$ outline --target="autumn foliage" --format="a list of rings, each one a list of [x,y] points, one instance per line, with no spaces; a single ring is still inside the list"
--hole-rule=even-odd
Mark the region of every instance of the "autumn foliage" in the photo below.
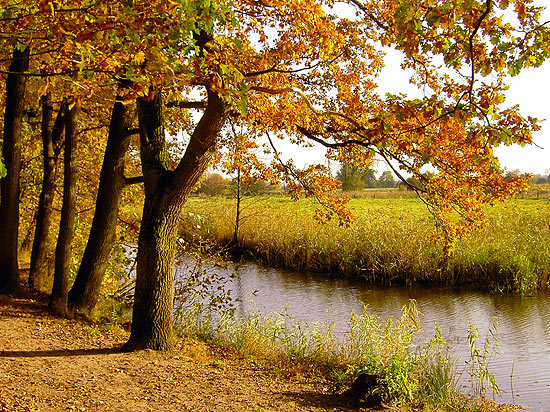
[[[533,132],[539,128],[537,120],[521,114],[517,106],[505,100],[506,79],[523,68],[542,64],[550,52],[548,26],[539,20],[542,9],[529,0],[350,0],[339,2],[320,0],[236,0],[232,2],[206,0],[58,1],[33,0],[22,2],[4,0],[0,8],[0,49],[3,73],[7,73],[13,50],[30,50],[26,105],[37,112],[39,98],[49,92],[56,103],[66,98],[84,113],[79,127],[81,139],[103,139],[100,129],[106,124],[118,89],[119,100],[127,104],[139,103],[142,159],[154,159],[154,174],[145,177],[146,197],[148,184],[162,175],[173,182],[177,202],[166,206],[180,208],[190,190],[177,191],[179,186],[196,186],[200,173],[187,173],[180,157],[191,147],[199,147],[209,132],[212,145],[197,153],[200,172],[208,161],[221,162],[227,171],[243,168],[246,175],[272,182],[284,180],[292,197],[311,196],[322,206],[317,213],[320,221],[337,217],[344,226],[354,221],[345,206],[346,199],[332,196],[338,185],[325,165],[313,165],[301,170],[290,161],[283,161],[278,150],[279,139],[289,140],[302,150],[313,144],[326,147],[326,157],[356,166],[369,166],[375,157],[384,159],[400,178],[413,174],[422,184],[415,189],[433,212],[449,251],[455,238],[483,220],[483,205],[508,198],[526,185],[522,179],[505,180],[492,148],[502,144],[530,144]],[[390,49],[403,55],[402,69],[411,74],[411,82],[418,90],[411,98],[405,94],[379,95],[376,78],[384,66],[384,56]],[[203,112],[220,125],[207,130],[199,123]],[[178,133],[184,138],[175,144],[165,138],[164,129],[174,136]],[[154,139],[145,133],[144,112],[149,111],[149,133],[158,133]],[[137,147],[126,160],[140,162]],[[86,158],[95,149],[91,146],[80,154]],[[120,81],[126,82],[123,90],[117,88]]]
[[[427,187],[426,199],[436,210],[445,212],[454,204],[468,221],[479,216],[478,204],[513,194],[520,186],[519,181],[508,184],[502,180],[491,148],[500,144],[528,144],[537,125],[534,119],[521,117],[517,107],[504,104],[505,77],[525,67],[542,64],[548,53],[547,30],[538,20],[540,9],[525,1],[374,1],[339,3],[310,1],[241,1],[233,3],[182,1],[114,2],[64,1],[7,2],[2,9],[4,62],[12,46],[28,45],[32,51],[31,75],[35,78],[38,96],[59,83],[82,104],[83,99],[103,99],[102,90],[113,87],[112,79],[123,75],[134,82],[125,99],[149,95],[152,86],[161,87],[168,100],[192,107],[191,96],[206,85],[222,95],[234,108],[237,123],[244,125],[250,143],[269,133],[304,144],[313,141],[327,146],[330,158],[367,165],[374,155],[382,156],[404,172],[419,175],[429,167],[437,172]],[[423,98],[409,99],[404,95],[378,96],[375,77],[383,66],[383,47],[391,47],[404,53],[403,68],[412,72],[411,81],[423,90]],[[295,192],[311,189],[326,205],[336,205],[321,194],[336,187],[320,176],[328,171],[315,168],[305,171],[294,170],[290,179]],[[289,176],[290,165],[259,168],[266,178]],[[179,113],[173,115],[173,130],[183,127],[192,130],[187,115]],[[232,136],[227,132],[219,147],[229,146]],[[201,46],[206,33],[213,35]]]

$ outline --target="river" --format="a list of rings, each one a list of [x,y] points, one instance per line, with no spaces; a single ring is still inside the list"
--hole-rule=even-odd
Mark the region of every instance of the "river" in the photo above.
[[[444,337],[453,344],[452,354],[457,360],[457,368],[459,372],[465,369],[465,361],[469,358],[468,331],[470,320],[478,329],[480,338],[477,346],[482,346],[493,318],[498,320],[497,338],[499,344],[498,353],[489,361],[489,369],[493,374],[502,392],[497,401],[530,406],[536,411],[550,412],[550,296],[544,295],[525,297],[514,295],[497,295],[473,291],[460,291],[450,288],[386,288],[369,286],[356,281],[344,279],[331,279],[321,276],[263,267],[250,262],[246,262],[221,268],[212,265],[208,270],[222,271],[228,275],[233,273],[237,275],[229,284],[233,297],[237,297],[236,310],[238,314],[253,310],[261,311],[266,314],[286,312],[294,318],[312,323],[316,321],[326,321],[335,323],[335,332],[344,335],[351,313],[361,313],[365,304],[368,311],[385,319],[391,316],[400,316],[402,307],[412,299],[416,300],[418,310],[422,313],[420,320],[427,340],[433,335],[435,322],[441,328]]]

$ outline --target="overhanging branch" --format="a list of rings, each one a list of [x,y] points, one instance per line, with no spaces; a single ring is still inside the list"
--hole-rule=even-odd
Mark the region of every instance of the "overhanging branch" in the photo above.
[[[270,88],[261,86],[251,86],[250,89],[256,91],[273,95],[288,93],[295,93],[299,95],[305,102],[310,110],[317,114],[321,116],[326,116],[339,117],[345,120],[354,125],[357,129],[365,130],[361,124],[351,117],[342,113],[334,111],[322,111],[315,108],[311,102],[306,94],[301,90],[295,87],[287,87],[275,89]]]
[[[207,104],[206,102],[202,101],[171,101],[166,103],[166,107],[172,108],[193,109],[205,109]]]
[[[368,148],[372,150],[383,158],[396,176],[408,187],[415,192],[424,203],[429,204],[422,198],[422,194],[427,192],[423,189],[414,185],[405,179],[402,175],[391,163],[389,157],[391,157],[398,161],[400,160],[395,158],[390,154],[386,154],[383,149],[379,150],[376,146],[372,145],[368,139],[363,140],[349,139],[345,141],[334,143],[327,142],[326,140],[317,136],[312,132],[301,126],[297,126],[297,130],[309,139],[322,145],[327,148],[336,149],[356,145]]]
[[[324,61],[320,61],[313,65],[300,68],[301,69],[278,69],[276,64],[271,67],[271,68],[259,71],[247,73],[244,74],[244,77],[254,77],[270,73],[281,73],[292,74],[301,72],[311,70],[319,66],[324,64],[329,65],[333,63],[343,55],[343,51],[335,57],[329,60]]]
[[[124,177],[124,182],[125,186],[129,186],[135,184],[143,183],[144,181],[144,180],[143,176],[136,176],[132,177]]]

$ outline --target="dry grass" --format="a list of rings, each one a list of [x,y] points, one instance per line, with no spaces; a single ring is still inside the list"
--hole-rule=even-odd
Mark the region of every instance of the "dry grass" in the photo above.
[[[536,290],[549,290],[550,283],[550,205],[548,200],[516,199],[489,209],[487,223],[483,229],[458,242],[453,255],[449,259],[444,258],[441,245],[434,235],[433,221],[423,204],[418,199],[389,199],[369,198],[353,199],[349,205],[358,222],[350,228],[343,228],[332,222],[320,226],[313,218],[314,205],[307,201],[293,202],[282,196],[251,198],[245,206],[241,223],[240,240],[244,249],[268,265],[285,266],[299,270],[318,271],[340,276],[362,277],[373,283],[396,284],[421,284],[472,285],[505,292],[512,291],[527,293]],[[234,223],[234,200],[227,198],[192,198],[187,203],[181,230],[182,237],[195,243],[210,242],[220,245],[228,244],[232,240]]]

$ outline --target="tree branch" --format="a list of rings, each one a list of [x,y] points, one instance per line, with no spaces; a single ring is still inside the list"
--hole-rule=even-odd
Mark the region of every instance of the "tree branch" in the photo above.
[[[128,129],[126,132],[126,136],[137,135],[140,133],[140,129],[138,128],[134,128],[132,129]]]
[[[264,74],[273,73],[284,73],[289,74],[298,73],[304,71],[311,70],[319,66],[324,64],[329,65],[333,63],[338,59],[345,53],[342,52],[330,60],[320,61],[315,64],[311,66],[307,66],[299,69],[288,70],[282,69],[278,69],[276,64],[271,67],[271,68],[259,71],[247,73],[244,74],[244,77],[252,77],[259,76]]]
[[[207,105],[207,103],[203,101],[171,101],[166,103],[166,107],[172,108],[193,109],[205,109]]]
[[[135,184],[143,183],[144,181],[144,180],[143,176],[136,176],[132,177],[124,177],[124,180],[125,186],[129,186]]]
[[[359,122],[349,116],[339,112],[333,111],[321,111],[315,108],[305,93],[299,89],[295,87],[288,87],[276,89],[272,89],[267,87],[259,86],[251,86],[250,90],[261,92],[273,95],[282,94],[286,93],[293,92],[299,95],[305,102],[310,110],[319,115],[324,116],[328,116],[339,117],[353,124],[357,129],[366,130]]]
[[[474,29],[470,35],[468,40],[469,44],[469,50],[471,65],[471,78],[469,96],[471,102],[473,99],[473,91],[475,76],[475,65],[474,46],[473,42],[483,22],[490,12],[492,7],[492,0],[486,0],[486,8],[475,24]]]
[[[401,163],[401,161],[390,154],[386,154],[383,149],[379,150],[376,146],[372,145],[368,139],[364,140],[351,139],[341,142],[335,143],[331,143],[319,137],[315,136],[315,134],[301,126],[297,126],[297,130],[309,139],[314,141],[324,146],[325,147],[334,149],[341,148],[353,145],[357,145],[368,148],[380,155],[388,165],[396,176],[406,185],[415,192],[424,203],[428,204],[422,197],[422,193],[426,193],[427,191],[412,184],[403,177],[400,173],[391,163],[389,157]]]

